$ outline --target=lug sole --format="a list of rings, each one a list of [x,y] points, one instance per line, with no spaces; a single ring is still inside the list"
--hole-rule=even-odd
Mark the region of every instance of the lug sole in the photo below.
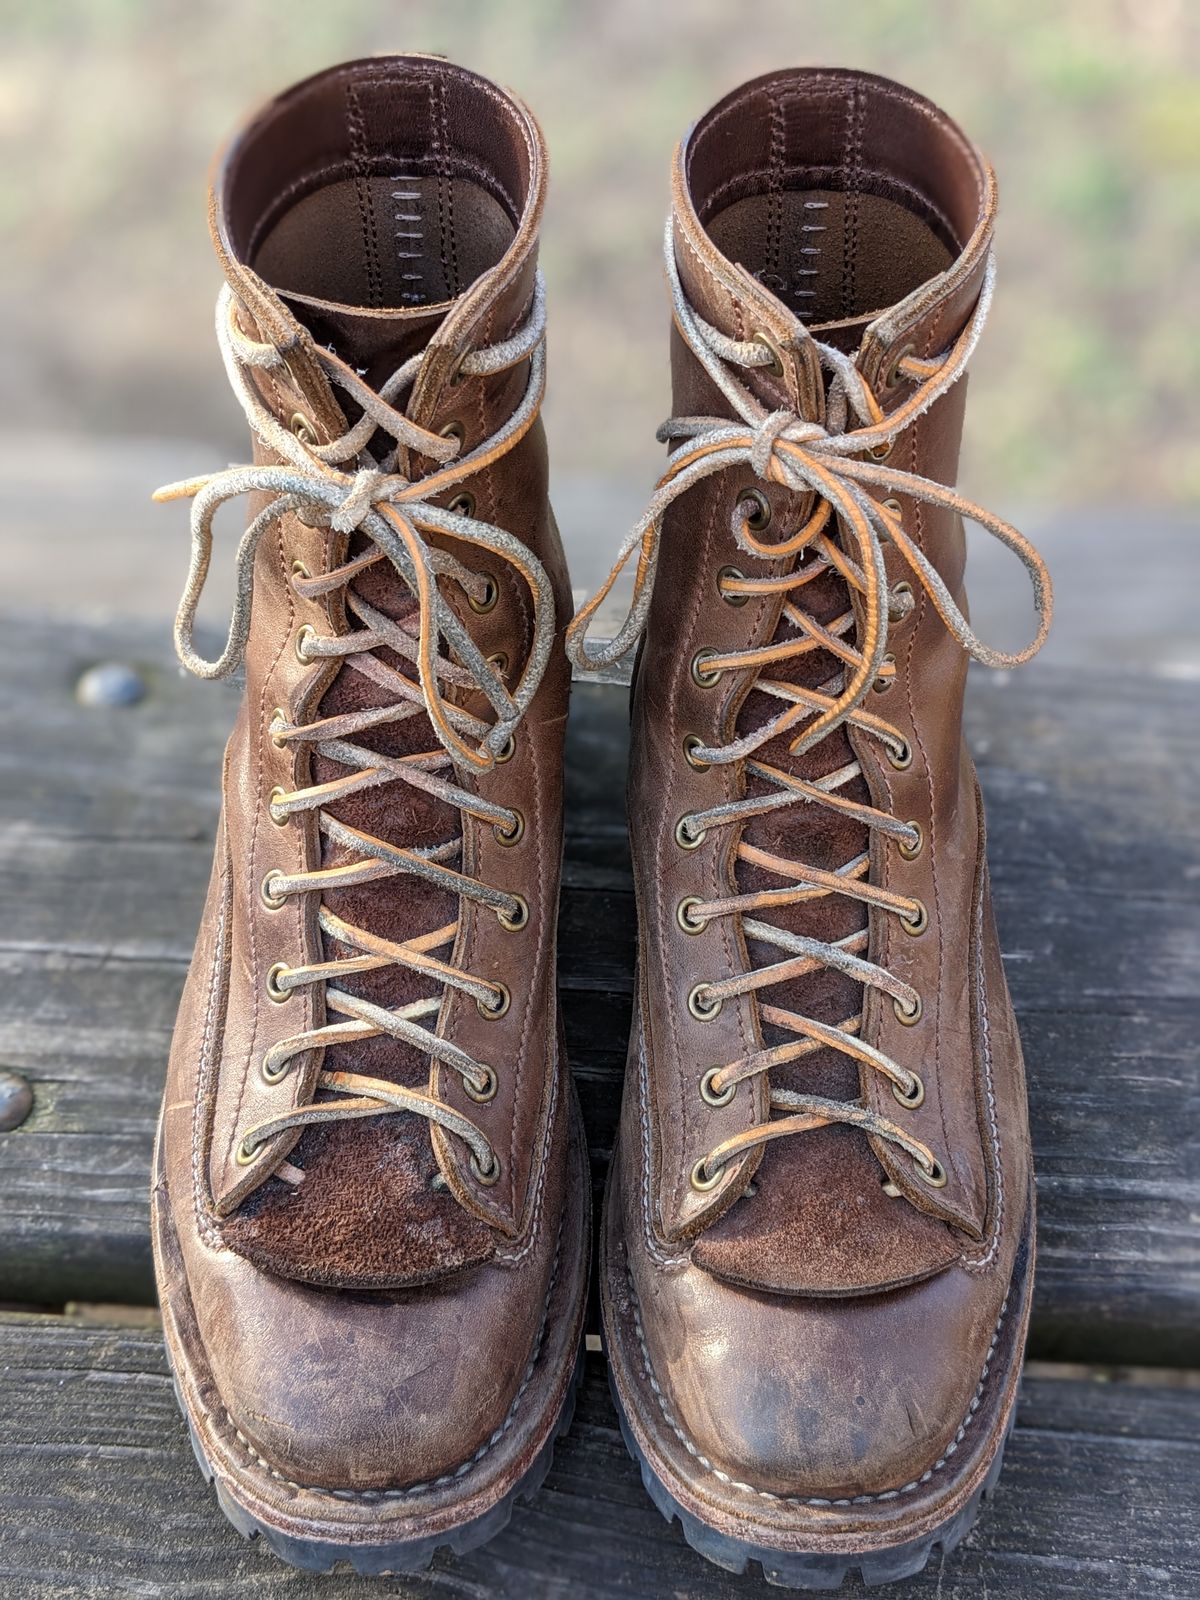
[[[583,1352],[581,1348],[556,1426],[528,1471],[499,1502],[483,1515],[449,1532],[427,1538],[368,1546],[292,1537],[260,1520],[238,1502],[208,1460],[173,1371],[172,1376],[175,1397],[187,1426],[191,1447],[205,1481],[212,1485],[221,1511],[236,1531],[249,1541],[263,1541],[280,1560],[300,1570],[328,1574],[345,1565],[364,1577],[414,1575],[426,1572],[439,1550],[462,1556],[490,1541],[508,1525],[517,1502],[530,1500],[540,1489],[551,1467],[555,1446],[571,1426],[583,1370]]]
[[[610,1388],[625,1444],[639,1468],[644,1488],[667,1523],[678,1522],[688,1545],[713,1565],[738,1576],[744,1575],[752,1564],[759,1566],[766,1583],[801,1591],[837,1591],[856,1572],[866,1586],[878,1586],[920,1574],[934,1554],[951,1552],[972,1529],[984,1501],[992,1494],[1001,1473],[1004,1451],[1015,1419],[1009,1418],[1004,1439],[983,1483],[960,1510],[930,1534],[902,1544],[857,1555],[794,1554],[773,1550],[725,1535],[707,1525],[676,1501],[654,1470],[633,1434],[610,1370]]]

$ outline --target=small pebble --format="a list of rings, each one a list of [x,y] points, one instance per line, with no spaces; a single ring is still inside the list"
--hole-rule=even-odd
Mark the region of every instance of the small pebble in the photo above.
[[[9,1071],[0,1070],[0,1132],[10,1131],[21,1125],[29,1115],[33,1105],[33,1095],[29,1083],[19,1074]]]
[[[108,662],[98,664],[85,671],[79,679],[76,688],[76,697],[81,704],[91,707],[125,707],[137,704],[145,697],[146,684],[135,668],[124,663]]]

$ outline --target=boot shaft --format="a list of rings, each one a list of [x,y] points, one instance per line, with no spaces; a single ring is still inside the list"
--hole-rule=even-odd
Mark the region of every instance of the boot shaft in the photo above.
[[[984,1226],[989,1194],[976,1083],[969,1071],[919,1074],[918,1063],[970,1054],[972,1003],[965,986],[943,983],[942,951],[977,945],[981,844],[973,771],[960,739],[966,656],[1012,665],[973,638],[963,614],[964,511],[1023,555],[1044,610],[1049,599],[1039,561],[1015,532],[953,494],[965,388],[960,378],[990,301],[995,181],[985,161],[944,113],[899,86],[862,74],[797,69],[743,85],[698,122],[676,152],[666,258],[675,306],[671,342],[675,420],[659,433],[674,448],[658,494],[625,550],[642,552],[633,620],[612,652],[646,619],[634,693],[631,811],[643,922],[644,1012],[655,1059],[648,1078],[655,1157],[654,1224],[664,1242],[696,1238],[695,1255],[708,1269],[773,1292],[859,1293],[945,1265],[947,1222],[977,1236]],[[825,1195],[869,1183],[869,1222],[843,1250],[823,1249]],[[840,1124],[822,1131],[816,1104],[865,1107],[867,1140]],[[957,1153],[944,1166],[932,1151],[949,1141]],[[814,1245],[801,1255],[787,1245],[801,1235]],[[760,1165],[777,1179],[753,1190]],[[906,1094],[901,1126],[891,1090]],[[806,866],[825,878],[804,888]],[[889,1192],[870,1177],[882,1164]]]
[[[232,974],[259,979],[269,952],[268,1005],[235,996],[212,1104],[208,1177],[226,1241],[272,1271],[333,1284],[422,1282],[490,1256],[498,1236],[519,1237],[530,1225],[555,1070],[553,935],[561,829],[561,744],[568,675],[553,634],[571,603],[561,549],[548,504],[546,452],[538,410],[544,378],[544,300],[535,262],[547,171],[541,134],[525,107],[481,78],[434,57],[356,62],[308,80],[264,108],[220,161],[211,202],[212,235],[230,287],[217,316],[228,369],[254,424],[253,561],[243,566],[241,608],[247,691],[228,759],[225,822],[232,888],[227,924]],[[392,1086],[400,1112],[428,1093],[438,1114],[313,1124],[311,1105],[356,1080]],[[282,1161],[305,1175],[290,1191],[275,1178]],[[481,1165],[484,1147],[505,1152],[495,1173]],[[195,666],[186,606],[180,644]],[[321,1242],[336,1211],[338,1248]]]

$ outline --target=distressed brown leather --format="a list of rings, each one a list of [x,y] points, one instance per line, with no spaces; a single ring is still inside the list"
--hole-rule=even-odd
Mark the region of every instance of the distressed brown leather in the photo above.
[[[678,819],[754,791],[743,762],[695,769],[683,757],[687,736],[716,747],[768,721],[771,703],[746,670],[699,687],[690,672],[696,650],[741,651],[789,636],[779,594],[731,606],[717,587],[725,563],[756,577],[789,570],[793,558],[750,562],[731,536],[748,485],[772,503],[771,539],[784,540],[809,518],[813,500],[733,466],[705,479],[669,505],[633,699],[630,823],[639,912],[638,1002],[605,1226],[605,1317],[614,1377],[638,1445],[673,1498],[708,1526],[750,1545],[795,1552],[849,1551],[900,1544],[940,1525],[978,1489],[1001,1444],[1015,1391],[1032,1278],[1033,1212],[1023,1065],[989,906],[982,811],[960,724],[966,657],[920,588],[911,613],[888,623],[896,677],[874,704],[910,742],[912,765],[895,771],[876,742],[843,723],[805,755],[793,756],[785,733],[758,752],[758,759],[813,780],[857,760],[863,770],[843,793],[921,827],[924,845],[913,861],[858,821],[810,803],[709,831],[693,850],[675,840]],[[899,85],[860,73],[806,69],[774,73],[736,89],[695,125],[676,153],[673,174],[674,257],[688,302],[720,335],[746,342],[765,332],[782,357],[778,377],[763,365],[738,374],[768,408],[824,422],[825,382],[803,328],[852,355],[886,412],[911,388],[889,378],[900,355],[941,356],[966,324],[981,290],[995,215],[995,180],[985,160],[941,111]],[[914,986],[924,1002],[920,1021],[904,1027],[886,997],[827,967],[725,1002],[710,1021],[689,1014],[688,991],[770,963],[728,915],[685,933],[675,913],[685,895],[707,901],[768,886],[754,865],[733,859],[738,839],[828,872],[869,851],[871,881],[925,902],[927,930],[914,938],[893,915],[836,894],[759,914],[794,933],[830,944],[867,928],[867,958]],[[834,1026],[861,1009],[863,1039],[923,1077],[924,1103],[898,1109],[886,1078],[828,1047],[740,1082],[727,1106],[710,1106],[698,1091],[704,1071],[780,1041],[758,1012],[763,1001]],[[920,1182],[903,1149],[838,1123],[753,1146],[703,1192],[689,1181],[694,1164],[725,1139],[769,1120],[768,1088],[864,1102],[937,1151],[948,1180],[942,1189]],[[953,485],[966,389],[961,380],[897,438],[888,465]],[[902,498],[902,524],[963,606],[963,525],[954,513]],[[735,415],[676,328],[672,334],[673,417]],[[804,589],[803,608],[827,625],[853,602],[833,568]],[[837,672],[837,660],[820,648],[784,664],[777,676],[815,689]],[[886,550],[889,586],[909,573],[894,549]]]
[[[336,1542],[400,1542],[453,1528],[501,1502],[546,1447],[564,1403],[578,1347],[587,1276],[587,1180],[555,1003],[555,944],[568,669],[556,648],[506,761],[454,780],[524,814],[525,832],[514,848],[444,801],[395,782],[357,792],[329,806],[338,822],[411,849],[463,832],[461,871],[526,898],[528,924],[510,932],[492,911],[414,877],[397,877],[295,897],[271,911],[259,895],[264,876],[336,865],[340,852],[306,811],[275,825],[269,795],[331,780],[335,763],[269,737],[274,707],[296,724],[395,700],[339,661],[301,661],[293,644],[304,623],[328,637],[348,629],[342,590],[306,599],[294,586],[294,562],[318,577],[361,551],[364,539],[286,515],[258,547],[243,699],[226,757],[214,874],[177,1024],[165,1097],[154,1193],[156,1250],[169,1347],[192,1425],[227,1492],[268,1526]],[[459,421],[467,450],[498,431],[526,392],[529,361],[487,377],[460,372],[461,354],[505,341],[530,315],[547,166],[541,134],[529,111],[499,88],[437,57],[362,60],[319,75],[268,104],[234,141],[218,167],[210,204],[213,236],[244,334],[282,352],[284,363],[254,369],[260,396],[283,426],[299,411],[324,443],[353,423],[314,356],[328,344],[377,389],[407,357],[426,352],[416,383],[399,403],[430,433]],[[318,899],[347,922],[398,943],[458,920],[453,961],[512,992],[506,1015],[486,1019],[471,998],[392,964],[338,981],[387,1009],[431,993],[443,998],[435,1028],[494,1069],[498,1090],[485,1104],[467,1098],[460,1078],[389,1035],[331,1045],[272,1084],[259,1071],[269,1045],[326,1021],[319,983],[276,1005],[264,993],[272,962],[297,969],[340,953],[316,922]],[[247,1166],[234,1158],[245,1128],[317,1097],[317,1071],[346,1071],[425,1090],[471,1116],[500,1155],[499,1181],[480,1183],[457,1137],[409,1112],[293,1129],[270,1140]],[[547,494],[545,439],[538,421],[517,446],[468,481],[480,517],[518,536],[550,575],[558,630],[570,619],[570,590]],[[532,645],[529,592],[514,568],[499,564],[497,604],[477,615],[458,590],[451,601],[481,652],[504,654],[515,681]],[[353,578],[354,591],[391,618],[414,618],[415,596],[386,559]],[[436,746],[425,714],[355,736],[390,757]],[[418,480],[433,463],[403,457],[398,469]]]

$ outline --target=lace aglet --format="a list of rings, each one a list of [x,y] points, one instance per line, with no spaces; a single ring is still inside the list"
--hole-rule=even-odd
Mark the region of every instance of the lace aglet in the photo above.
[[[150,499],[155,503],[165,503],[184,498],[193,498],[204,486],[208,481],[208,475],[184,480],[163,486],[153,492]]]

